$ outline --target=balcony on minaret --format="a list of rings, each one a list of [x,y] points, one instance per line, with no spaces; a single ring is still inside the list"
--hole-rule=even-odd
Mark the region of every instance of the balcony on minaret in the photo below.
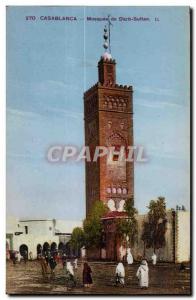
[[[109,53],[105,53],[101,58],[99,62],[98,63],[98,73],[99,83],[100,83],[105,86],[115,86],[116,82],[116,64],[115,60],[111,58]]]

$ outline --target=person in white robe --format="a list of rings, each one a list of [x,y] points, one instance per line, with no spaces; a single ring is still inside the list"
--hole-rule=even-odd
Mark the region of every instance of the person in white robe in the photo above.
[[[148,288],[149,284],[149,272],[148,265],[146,260],[142,260],[142,261],[137,271],[136,275],[139,280],[139,286],[142,288]]]
[[[17,259],[19,263],[21,262],[23,258],[20,253],[21,252],[17,252]]]
[[[154,252],[151,258],[152,258],[152,264],[155,265],[156,265],[157,261],[157,256]]]
[[[127,250],[127,261],[128,265],[134,264],[133,263],[133,257],[131,251],[131,250],[129,247]]]
[[[81,248],[81,256],[82,260],[86,258],[86,250],[84,246]]]
[[[74,270],[73,266],[69,260],[66,264],[65,275],[65,283],[67,287],[72,287],[76,286],[76,280],[74,276]]]
[[[125,283],[125,270],[124,266],[122,262],[119,262],[116,268],[116,284],[120,283],[120,284],[124,285]]]
[[[78,258],[76,256],[73,263],[74,263],[74,269],[77,270],[78,268]]]
[[[120,253],[119,258],[121,262],[122,260],[123,262],[124,258],[126,258],[126,247],[123,246],[125,245],[121,245],[119,248],[119,255]]]
[[[74,272],[73,265],[72,266],[71,262],[68,261],[66,264],[66,268],[69,273],[74,276]]]

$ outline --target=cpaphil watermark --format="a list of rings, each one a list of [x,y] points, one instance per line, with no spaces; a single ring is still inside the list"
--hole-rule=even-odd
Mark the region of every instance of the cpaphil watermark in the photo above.
[[[121,146],[117,147],[113,146],[97,146],[93,147],[85,146],[80,147],[69,145],[54,145],[49,147],[47,151],[46,155],[48,162],[53,163],[64,163],[71,160],[77,162],[83,161],[92,162],[97,162],[99,159],[104,158],[106,159],[108,163],[116,161],[117,162],[147,162],[148,160],[145,153],[143,146]]]

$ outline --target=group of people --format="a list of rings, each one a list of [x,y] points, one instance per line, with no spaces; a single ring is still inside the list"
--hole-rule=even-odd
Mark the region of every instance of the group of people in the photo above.
[[[74,264],[72,262],[68,261],[66,264],[65,270],[66,274],[66,282],[67,286],[72,286],[70,287],[76,286],[76,280],[74,272]],[[83,282],[83,286],[89,288],[87,287],[91,287],[93,283],[92,276],[92,272],[91,268],[86,261],[83,265],[82,278]]]
[[[149,271],[148,264],[146,259],[142,259],[140,265],[137,270],[136,275],[136,276],[138,279],[139,285],[140,287],[145,289],[148,288],[149,284]],[[116,269],[116,285],[120,284],[120,285],[124,286],[125,284],[125,269],[122,261],[120,261],[117,266]],[[127,264],[130,265],[133,263],[133,256],[132,256],[130,248],[128,248],[127,251]],[[152,262],[153,266],[155,266],[157,262],[157,256],[154,252],[151,258],[152,258]]]
[[[139,286],[142,288],[148,288],[149,284],[149,273],[148,275],[149,270],[147,260],[143,259],[136,273],[136,277],[138,278],[139,282]],[[119,262],[116,268],[116,285],[120,284],[120,285],[124,286],[125,284],[125,270],[124,266],[122,262]]]
[[[75,272],[78,267],[78,261],[77,256],[72,260],[62,256],[63,269],[65,270],[65,277],[66,285],[70,287],[76,286],[76,279]],[[148,264],[146,259],[142,259],[140,265],[137,270],[136,275],[138,279],[139,285],[142,288],[148,288],[149,284],[149,269]],[[51,277],[54,277],[54,270],[56,266],[58,261],[57,256],[45,253],[45,257],[40,255],[40,261],[42,268],[42,272],[44,276],[47,274],[47,267],[49,264],[51,271]],[[116,285],[120,285],[125,286],[125,268],[122,261],[119,261],[116,267],[115,273],[115,277]],[[91,268],[86,261],[83,265],[82,278],[84,287],[89,287],[93,284]],[[133,264],[133,257],[130,248],[128,248],[126,258],[128,266],[129,265]],[[155,253],[153,253],[152,257],[152,262],[153,266],[156,265],[157,257]]]
[[[76,278],[75,273],[78,267],[78,258],[76,257],[68,258],[65,253],[60,253],[56,252],[44,251],[46,252],[39,253],[37,258],[40,263],[42,271],[43,278],[48,279],[48,274],[50,274],[50,279],[54,279],[55,275],[55,269],[57,264],[61,263],[64,271],[65,277],[65,282],[67,286],[72,287],[76,286]],[[142,259],[140,265],[137,270],[136,275],[138,279],[139,285],[142,288],[148,288],[149,284],[149,271],[148,264],[146,259]],[[93,283],[92,276],[92,272],[91,268],[87,262],[83,263],[82,279],[84,287],[91,287]],[[125,286],[125,268],[123,264],[122,260],[116,265],[115,275],[115,279],[116,285],[120,285]],[[21,260],[22,257],[23,259],[25,263],[28,258],[26,253],[24,251],[23,258],[18,251],[14,251],[10,253],[10,258],[13,262],[15,264],[17,260]],[[133,264],[133,258],[130,247],[128,248],[126,258],[127,264],[129,265]],[[155,253],[153,253],[152,257],[152,263],[154,267],[157,261],[157,257]],[[48,271],[48,267],[50,268],[50,272]]]
[[[62,262],[62,266],[64,270],[65,280],[67,287],[72,287],[76,286],[76,278],[75,273],[78,267],[78,259],[79,258],[75,257],[71,259],[66,257],[65,253],[61,255],[61,259],[54,253],[46,252],[46,253],[38,255],[38,260],[40,263],[42,271],[42,276],[43,274],[44,279],[48,279],[48,265],[50,268],[50,279],[54,279],[55,275],[55,269],[57,265],[61,260]],[[87,262],[84,262],[83,267],[82,278],[83,276],[83,283],[84,287],[89,287],[93,284],[92,275],[92,271],[90,267]]]
[[[50,267],[50,272],[51,278],[54,278],[55,276],[55,269],[58,263],[62,263],[62,267],[66,269],[68,268],[71,271],[68,273],[72,274],[73,272],[71,268],[72,266],[73,265],[76,270],[77,268],[77,264],[78,260],[77,257],[74,257],[72,262],[67,260],[67,257],[65,253],[59,253],[56,251],[49,251],[49,250],[38,254],[37,258],[40,263],[42,270],[42,274],[44,278],[47,278],[48,276],[48,267]]]
[[[21,253],[18,251],[10,250],[9,252],[9,256],[10,260],[14,263],[12,264],[16,264],[16,262],[17,262],[21,263],[19,262],[24,261],[25,265],[28,259],[28,255],[27,251],[23,251],[22,256]]]

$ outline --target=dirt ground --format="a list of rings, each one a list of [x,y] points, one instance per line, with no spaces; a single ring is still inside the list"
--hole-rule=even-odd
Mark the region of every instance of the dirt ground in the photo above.
[[[139,265],[136,263],[130,266],[125,266],[126,274],[126,280],[125,287],[116,287],[115,284],[115,276],[114,278],[116,263],[100,262],[89,262],[93,273],[93,286],[90,288],[84,288],[82,285],[82,263],[79,262],[77,271],[75,273],[77,281],[76,287],[70,289],[65,286],[65,273],[61,264],[57,265],[55,272],[55,278],[50,280],[50,275],[48,274],[49,279],[43,279],[40,265],[38,261],[28,261],[26,265],[23,261],[14,265],[10,262],[7,262],[6,287],[6,294],[57,294],[61,295],[66,294],[89,294],[94,295],[99,294],[118,295],[157,294],[161,294],[190,295],[190,270],[179,271],[179,265],[164,263],[157,264],[155,267],[149,264],[149,288],[146,290],[142,290],[138,285],[138,281],[135,275]]]

